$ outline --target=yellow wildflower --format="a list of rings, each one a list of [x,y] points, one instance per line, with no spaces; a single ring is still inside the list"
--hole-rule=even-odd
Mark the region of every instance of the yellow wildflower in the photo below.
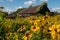
[[[15,40],[18,40],[18,35],[15,35]]]
[[[32,26],[31,29],[31,31],[36,32],[36,31],[40,31],[40,28],[37,26]]]
[[[51,35],[52,39],[56,39],[57,37],[57,31],[55,23],[54,25],[53,25],[50,27],[49,28]]]
[[[20,32],[26,29],[26,26],[24,25],[22,26],[20,26],[22,27],[17,30],[20,31]]]
[[[53,26],[49,27],[49,30],[54,30],[55,29],[55,25],[51,25]]]
[[[10,31],[7,35],[7,38],[9,38],[13,35],[12,34]]]
[[[18,36],[16,32],[12,33],[14,34],[14,39],[17,40],[18,40]]]
[[[56,25],[57,30],[59,27],[60,29],[60,24]]]
[[[43,33],[47,32],[46,31],[46,29],[43,29]]]
[[[58,37],[59,39],[60,35],[60,24],[56,25],[56,26]]]
[[[57,35],[55,31],[51,31],[51,33],[52,39],[56,39]]]
[[[24,36],[23,39],[26,40],[27,40],[27,37]]]
[[[32,34],[29,33],[25,34],[26,35],[22,38],[25,40],[27,40],[31,38],[32,36]]]

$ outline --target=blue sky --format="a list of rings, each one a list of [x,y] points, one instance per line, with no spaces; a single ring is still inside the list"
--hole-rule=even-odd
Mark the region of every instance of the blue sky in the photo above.
[[[17,9],[20,8],[26,7],[26,8],[30,6],[30,5],[34,6],[39,5],[44,2],[46,1],[48,5],[48,8],[52,11],[58,11],[59,13],[60,9],[60,0],[0,0],[0,6],[1,6],[5,7],[5,11],[12,11]]]

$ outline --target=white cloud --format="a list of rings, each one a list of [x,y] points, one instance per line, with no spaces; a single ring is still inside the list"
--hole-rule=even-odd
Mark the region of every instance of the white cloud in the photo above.
[[[21,6],[17,7],[15,7],[14,11],[16,11],[18,9],[24,8]]]
[[[27,0],[29,1],[25,1],[24,4],[29,6],[33,4],[36,4],[37,1],[43,2],[47,2],[49,0]]]
[[[60,12],[60,8],[52,8],[49,10],[54,11]]]
[[[7,7],[6,12],[8,12],[8,14],[10,14],[14,11],[12,9],[8,9]]]
[[[41,0],[39,1],[45,2],[49,1],[47,0]]]
[[[12,0],[6,0],[12,2],[14,1]]]
[[[22,8],[24,7],[19,6],[21,7],[17,7],[21,9]]]
[[[24,3],[24,4],[29,6],[33,4],[36,4],[36,0],[30,0],[25,2]]]
[[[26,5],[30,5],[34,2],[30,1],[27,1],[23,3]]]
[[[24,8],[21,6],[18,7],[15,7],[15,10],[18,9]]]
[[[29,0],[32,1],[38,1],[36,0]]]
[[[12,14],[10,13],[14,12],[14,10],[9,8],[6,8],[2,11],[8,12],[8,14]]]

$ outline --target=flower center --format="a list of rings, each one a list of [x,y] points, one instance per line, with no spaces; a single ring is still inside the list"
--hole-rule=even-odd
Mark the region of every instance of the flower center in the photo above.
[[[34,29],[36,29],[35,25],[33,28]]]
[[[23,26],[22,29],[24,28]]]
[[[26,37],[29,38],[30,38],[30,34],[26,34]]]

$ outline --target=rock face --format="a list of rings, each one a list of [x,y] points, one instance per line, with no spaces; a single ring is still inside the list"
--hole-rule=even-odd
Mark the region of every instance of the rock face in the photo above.
[[[25,9],[18,13],[18,16],[26,16],[35,15],[39,13],[44,14],[46,12],[50,12],[50,11],[47,6],[47,3],[45,2],[40,5],[32,7],[30,7],[26,9]]]

